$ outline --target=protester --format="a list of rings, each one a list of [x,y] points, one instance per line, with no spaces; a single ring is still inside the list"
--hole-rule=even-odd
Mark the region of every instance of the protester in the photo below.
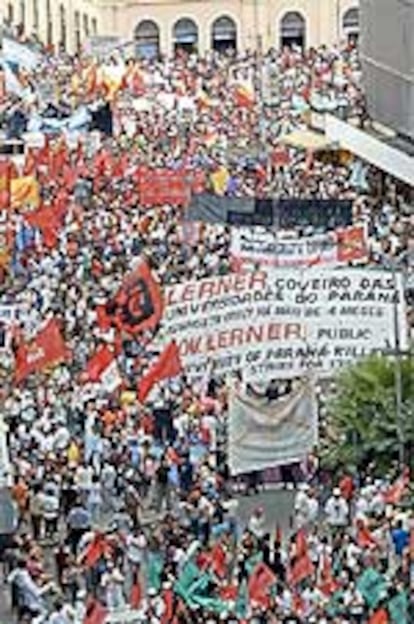
[[[410,557],[409,528],[412,512],[400,508],[409,487],[405,487],[389,502],[390,481],[387,476],[337,479],[327,487],[316,473],[284,466],[285,481],[302,483],[296,493],[291,525],[282,532],[260,506],[243,523],[224,452],[229,388],[211,373],[199,386],[189,382],[169,351],[167,375],[154,341],[160,319],[146,316],[147,287],[155,294],[161,286],[231,272],[229,226],[184,223],[180,196],[193,186],[230,197],[266,196],[351,199],[355,223],[367,225],[370,263],[382,263],[385,258],[400,259],[409,279],[412,275],[412,221],[406,201],[407,191],[388,179],[378,194],[376,170],[364,168],[356,181],[356,165],[332,153],[328,156],[288,145],[283,139],[291,130],[308,128],[310,113],[336,106],[351,116],[364,115],[357,50],[349,46],[308,50],[270,50],[263,59],[264,82],[275,72],[279,77],[274,93],[260,98],[257,88],[259,61],[255,54],[196,56],[125,62],[118,54],[104,63],[48,53],[19,98],[9,96],[0,104],[6,133],[17,110],[27,119],[30,130],[45,130],[48,104],[36,90],[36,83],[52,74],[57,93],[53,104],[62,119],[93,103],[108,134],[86,129],[73,136],[66,127],[27,152],[21,171],[7,171],[12,180],[27,175],[33,210],[24,198],[9,217],[13,240],[2,276],[1,301],[22,311],[12,330],[11,348],[2,366],[4,383],[2,389],[3,414],[7,422],[12,476],[11,492],[20,526],[2,554],[11,570],[7,577],[18,621],[83,624],[102,623],[113,613],[133,608],[135,621],[178,624],[201,622],[384,622],[407,610]],[[140,271],[140,283],[128,283],[135,297],[129,308],[125,277],[133,269]],[[246,478],[255,495],[264,482],[259,471]],[[32,345],[41,349],[47,365],[33,368]],[[148,169],[164,172],[157,185],[148,184]],[[279,396],[279,388],[270,386],[266,396],[270,402]],[[112,121],[108,123],[106,100],[110,100]],[[392,478],[399,479],[402,466],[396,466]],[[308,234],[299,226],[295,235]]]

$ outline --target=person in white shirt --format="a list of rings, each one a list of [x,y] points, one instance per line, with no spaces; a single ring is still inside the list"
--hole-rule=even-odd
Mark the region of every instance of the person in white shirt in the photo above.
[[[333,495],[329,498],[325,506],[325,512],[327,524],[333,528],[341,528],[346,526],[348,522],[349,510],[348,504],[344,498],[341,495],[339,487],[333,490]]]
[[[265,513],[263,507],[259,507],[255,510],[251,516],[248,527],[250,531],[256,538],[260,539],[264,536],[265,532]]]

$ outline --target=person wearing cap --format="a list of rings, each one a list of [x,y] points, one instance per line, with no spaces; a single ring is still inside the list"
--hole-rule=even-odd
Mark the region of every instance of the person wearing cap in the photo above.
[[[343,529],[348,523],[348,515],[349,513],[348,504],[342,496],[339,488],[335,487],[332,495],[326,502],[324,511],[327,524],[333,529]]]

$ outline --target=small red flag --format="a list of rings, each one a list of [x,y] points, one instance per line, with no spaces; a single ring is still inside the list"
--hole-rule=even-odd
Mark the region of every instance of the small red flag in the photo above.
[[[98,533],[88,545],[81,555],[80,554],[80,559],[83,565],[84,565],[88,568],[94,567],[99,560],[104,556],[112,554],[112,548],[104,534]]]
[[[357,543],[361,548],[365,548],[374,547],[378,546],[378,542],[372,534],[362,519],[358,519],[357,522]]]
[[[325,552],[322,556],[322,562],[320,572],[320,582],[318,586],[322,593],[328,596],[330,595],[339,589],[339,585],[333,577],[332,571],[332,567],[330,558]]]
[[[263,563],[258,563],[254,569],[248,581],[248,589],[249,601],[261,605],[266,608],[268,607],[269,597],[268,595],[270,587],[276,583],[277,577],[267,565]]]
[[[296,553],[294,559],[291,563],[289,574],[289,581],[291,585],[295,586],[308,577],[313,575],[315,568],[309,556],[306,534],[305,529],[300,529],[296,535]]]
[[[108,614],[108,610],[98,601],[92,598],[88,604],[86,609],[86,613],[82,624],[104,624],[105,621]]]
[[[399,503],[403,497],[408,486],[410,481],[410,471],[408,467],[405,467],[400,477],[390,487],[384,494],[384,503],[395,505]]]
[[[114,358],[114,354],[111,350],[107,345],[101,345],[96,351],[86,364],[86,368],[82,376],[89,381],[93,382],[97,382],[99,381],[104,370],[113,362]]]
[[[16,358],[15,382],[19,383],[29,376],[32,372],[40,372],[46,368],[57,364],[67,359],[70,354],[61,335],[58,323],[55,319],[51,319],[29,344],[24,344],[19,347]]]
[[[141,586],[138,575],[138,572],[134,572],[133,578],[133,582],[130,595],[130,605],[132,609],[138,609],[142,599],[142,594],[143,594]]]
[[[5,160],[1,160],[0,163],[0,210],[7,210],[10,206],[10,193],[11,173],[11,169],[9,161]]]
[[[174,614],[174,593],[171,587],[162,591],[162,597],[164,602],[165,610],[161,618],[161,624],[171,624]]]
[[[53,206],[43,206],[33,212],[29,212],[24,215],[27,222],[33,227],[38,228],[41,232],[45,246],[49,248],[53,248],[57,245],[58,239],[58,234],[62,225],[62,219]]]
[[[389,620],[388,614],[386,610],[387,609],[381,608],[377,610],[371,615],[371,616],[368,622],[368,624],[388,624]]]
[[[138,398],[141,403],[145,401],[152,388],[161,380],[177,376],[182,371],[182,367],[179,354],[179,350],[177,344],[173,341],[166,347],[155,363],[141,380],[138,387]]]

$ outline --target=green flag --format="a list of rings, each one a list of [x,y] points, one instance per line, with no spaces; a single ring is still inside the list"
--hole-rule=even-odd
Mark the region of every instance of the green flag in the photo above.
[[[406,591],[402,591],[397,594],[389,601],[387,606],[391,619],[394,624],[408,624],[408,599]]]
[[[246,562],[246,569],[249,576],[250,576],[257,565],[257,564],[262,562],[263,557],[263,553],[262,552],[258,552],[251,556]]]
[[[150,552],[148,557],[147,572],[147,584],[148,588],[152,588],[158,591],[161,586],[161,574],[164,566],[164,562],[163,558],[160,554],[156,553]]]
[[[243,581],[239,588],[238,595],[236,600],[236,604],[235,608],[237,617],[241,619],[245,619],[247,615],[248,601],[248,593],[247,582]]]
[[[357,588],[370,608],[375,608],[383,597],[386,595],[386,583],[384,577],[373,568],[366,569],[357,581]]]

